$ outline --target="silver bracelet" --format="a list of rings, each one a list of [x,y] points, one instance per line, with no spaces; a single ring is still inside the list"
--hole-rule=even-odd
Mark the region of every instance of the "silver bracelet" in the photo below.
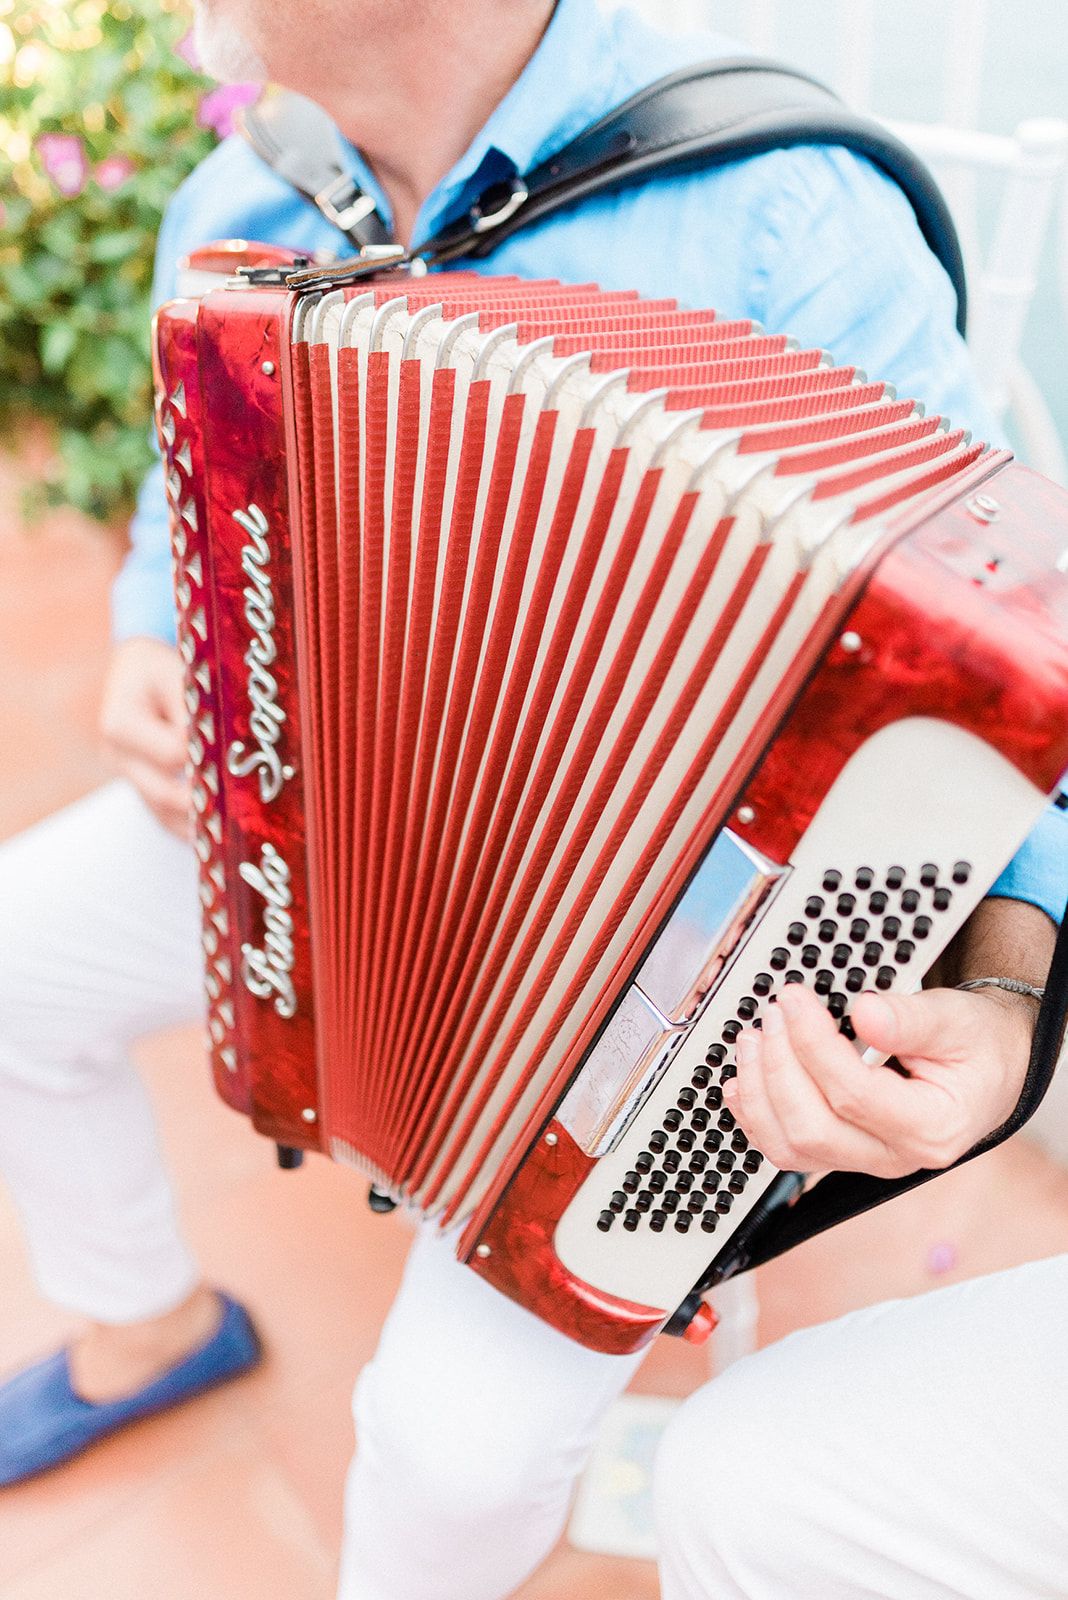
[[[962,991],[975,991],[990,987],[994,987],[1010,993],[1026,996],[1041,1002],[1045,999],[1045,989],[1008,977],[985,977],[964,982],[955,986]]]

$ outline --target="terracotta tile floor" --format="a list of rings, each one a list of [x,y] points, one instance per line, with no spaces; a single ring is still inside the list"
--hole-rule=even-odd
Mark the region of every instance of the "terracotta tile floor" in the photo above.
[[[254,1377],[114,1440],[66,1470],[18,1490],[0,1493],[0,1595],[6,1600],[179,1600],[203,1593],[217,1600],[326,1600],[332,1591],[344,1467],[353,1444],[347,1402],[354,1374],[371,1351],[403,1262],[407,1236],[403,1222],[371,1218],[353,1175],[313,1160],[297,1175],[277,1172],[270,1150],[212,1098],[196,1035],[181,1031],[146,1042],[141,1057],[157,1102],[190,1233],[211,1276],[249,1300],[267,1337],[268,1361]],[[0,462],[0,717],[4,754],[0,787],[0,837],[93,787],[107,771],[94,741],[94,711],[106,649],[105,593],[118,557],[117,543],[64,513],[30,533],[19,532],[14,512],[19,473]],[[1068,1176],[1029,1144],[1018,1143],[955,1177],[850,1226],[763,1272],[760,1285],[763,1339],[881,1297],[917,1292],[933,1282],[927,1259],[933,1245],[952,1243],[959,1277],[1068,1248]],[[63,1338],[67,1320],[39,1301],[29,1278],[13,1213],[0,1195],[0,1370],[12,1367]],[[658,1586],[650,1566],[587,1556],[563,1547],[522,1592],[523,1600],[654,1600]],[[637,1384],[652,1392],[685,1395],[708,1375],[707,1354],[663,1340],[643,1368]]]

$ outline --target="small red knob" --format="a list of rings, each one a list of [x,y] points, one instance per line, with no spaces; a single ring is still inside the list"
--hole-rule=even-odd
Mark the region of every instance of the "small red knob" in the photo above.
[[[703,1302],[686,1329],[683,1336],[686,1341],[699,1347],[705,1344],[717,1326],[719,1321],[717,1314],[707,1302]]]

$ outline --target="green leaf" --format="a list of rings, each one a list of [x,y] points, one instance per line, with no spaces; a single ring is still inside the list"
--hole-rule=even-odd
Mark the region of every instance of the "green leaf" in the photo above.
[[[67,321],[59,321],[44,329],[40,343],[41,357],[45,372],[56,373],[61,371],[71,356],[76,346],[78,337],[76,329]]]

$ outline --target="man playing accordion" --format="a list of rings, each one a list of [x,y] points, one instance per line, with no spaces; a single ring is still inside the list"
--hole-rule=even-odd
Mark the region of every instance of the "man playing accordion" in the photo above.
[[[12,1483],[66,1459],[115,1427],[249,1368],[259,1351],[245,1312],[208,1289],[179,1232],[147,1105],[125,1051],[139,1033],[201,1013],[194,863],[189,845],[182,672],[176,653],[162,472],[146,481],[114,602],[116,642],[102,722],[123,778],[0,850],[0,898],[7,931],[0,974],[0,1167],[21,1212],[42,1292],[89,1320],[68,1352],[0,1386],[0,1483]],[[1057,1313],[1068,1309],[1068,1262],[1060,1258],[803,1333],[734,1370],[684,1406],[661,1452],[657,1491],[667,1600],[841,1595],[1019,1597],[1068,1592],[1068,1411],[1054,1368]],[[356,1385],[357,1455],[350,1475],[341,1600],[503,1600],[555,1542],[602,1412],[629,1380],[638,1358],[602,1356],[571,1342],[482,1283],[424,1226],[376,1356]],[[200,37],[206,66],[223,78],[276,80],[321,103],[345,135],[345,159],[402,241],[429,234],[495,180],[526,170],[641,86],[691,60],[736,53],[725,39],[669,40],[625,13],[603,16],[591,0],[319,0],[311,8],[258,0],[201,0]],[[783,330],[894,383],[987,438],[995,436],[954,323],[954,294],[901,192],[872,166],[839,148],[817,147],[773,153],[601,197],[519,233],[492,256],[491,271],[635,289]],[[841,1168],[890,1176],[950,1164],[1008,1116],[1020,1095],[1036,1013],[1034,996],[997,987],[858,999],[855,1016],[864,1040],[901,1061],[912,1076],[870,1074],[808,992],[790,989],[762,1032],[744,1034],[728,1101],[743,1129],[784,1170]],[[244,235],[314,252],[342,244],[328,222],[237,139],[226,140],[174,197],[159,240],[156,300],[174,295],[178,260],[208,239]],[[1068,820],[1052,811],[1031,836],[954,947],[952,982],[995,976],[1041,986],[1068,889]],[[1043,1497],[1021,1491],[1034,1460],[1042,1461]],[[975,1406],[978,1385],[995,1376],[999,1403]]]

